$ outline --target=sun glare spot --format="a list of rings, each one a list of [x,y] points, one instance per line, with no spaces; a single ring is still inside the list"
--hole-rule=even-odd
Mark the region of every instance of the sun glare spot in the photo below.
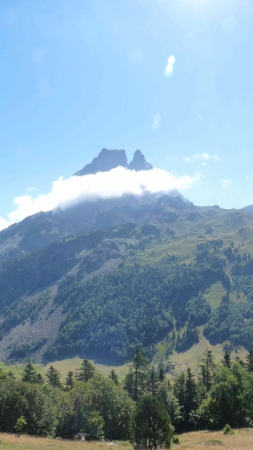
[[[169,57],[168,60],[168,64],[173,66],[173,65],[175,62],[175,58],[173,55]]]
[[[167,61],[167,64],[165,68],[164,73],[165,77],[169,77],[172,76],[173,72],[173,70],[175,62],[175,58],[172,54],[171,57],[170,55]]]
[[[169,64],[166,66],[166,72],[168,73],[172,73],[173,70],[173,66]]]

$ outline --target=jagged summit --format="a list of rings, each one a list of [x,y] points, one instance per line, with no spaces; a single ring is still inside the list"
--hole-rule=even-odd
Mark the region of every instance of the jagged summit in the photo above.
[[[103,148],[97,157],[94,158],[90,164],[88,164],[82,169],[73,175],[82,176],[90,174],[95,174],[98,172],[106,172],[120,166],[123,167],[128,168],[131,170],[139,171],[144,170],[148,170],[152,169],[152,166],[146,162],[144,155],[142,154],[140,150],[136,150],[133,159],[128,166],[127,158],[125,150],[115,150],[117,149],[110,150]]]
[[[146,170],[150,170],[153,168],[151,164],[147,163],[143,154],[142,154],[140,150],[136,150],[132,161],[128,166],[129,169],[132,170],[139,171]]]
[[[90,174],[94,174],[98,172],[104,172],[109,171],[114,168],[119,167],[117,166],[127,167],[127,158],[125,150],[110,150],[103,148],[97,157],[94,158],[91,163],[83,167],[84,168],[73,175],[82,176]]]

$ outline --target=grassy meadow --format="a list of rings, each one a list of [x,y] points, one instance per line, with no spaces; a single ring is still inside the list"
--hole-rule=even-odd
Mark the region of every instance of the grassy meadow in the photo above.
[[[249,450],[253,449],[253,429],[240,429],[235,431],[235,435],[224,435],[222,431],[214,432],[197,432],[185,433],[179,436],[180,444],[178,445],[174,445],[171,447],[180,450],[205,450],[210,449]],[[44,438],[38,438],[26,436],[17,437],[14,435],[0,433],[0,449],[13,450],[56,450],[60,449],[73,450],[77,450],[81,449],[88,450],[107,450],[109,447],[106,442],[88,442],[68,441]],[[129,442],[122,442],[116,441],[114,446],[115,450],[132,450],[133,448]]]
[[[45,375],[51,365],[60,372],[62,381],[64,381],[68,372],[71,371],[75,372],[81,366],[82,360],[78,357],[74,357],[76,358],[62,360],[60,361],[55,361],[47,365],[44,365],[33,363],[35,370],[43,376]],[[113,368],[117,374],[120,381],[123,379],[128,371],[128,363],[120,366],[111,366],[99,364],[94,363],[96,371],[104,375],[104,376],[108,376]],[[20,377],[25,365],[26,364],[19,364],[7,365],[3,362],[0,362],[0,368],[5,372],[12,371],[15,377]]]

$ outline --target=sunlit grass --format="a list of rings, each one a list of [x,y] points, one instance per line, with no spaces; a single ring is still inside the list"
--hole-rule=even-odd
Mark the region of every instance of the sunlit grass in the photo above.
[[[59,371],[61,375],[61,380],[64,381],[69,371],[75,371],[80,368],[82,362],[82,358],[76,357],[75,358],[52,362],[47,365],[33,364],[36,371],[44,377],[51,364],[55,369]],[[115,366],[99,364],[94,363],[96,371],[108,377],[112,369],[114,369],[120,381],[122,381],[128,371],[128,364],[121,365]],[[25,364],[6,365],[6,364],[0,361],[0,368],[6,373],[10,371],[17,377],[21,377],[22,372],[24,368]]]
[[[189,450],[225,449],[234,450],[249,450],[253,449],[253,429],[241,429],[239,430],[235,430],[235,435],[224,435],[222,431],[214,432],[205,431],[186,433],[179,435],[180,444],[175,446],[173,444],[173,448]],[[77,450],[81,449],[86,450],[108,450],[108,446],[106,442],[87,442],[69,441],[44,438],[38,438],[26,436],[16,437],[15,435],[5,434],[1,433],[0,436],[0,449],[15,450],[56,450],[60,449],[73,450]],[[114,446],[115,450],[131,450],[133,449],[132,445],[128,442],[115,441]]]

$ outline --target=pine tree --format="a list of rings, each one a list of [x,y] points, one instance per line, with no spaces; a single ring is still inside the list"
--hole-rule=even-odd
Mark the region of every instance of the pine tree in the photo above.
[[[253,350],[250,350],[247,356],[246,357],[246,368],[248,372],[252,373],[253,371]]]
[[[190,368],[187,368],[187,370],[185,382],[185,402],[184,406],[185,416],[185,420],[188,427],[189,427],[189,425],[190,413],[195,409],[196,405],[196,403],[197,385],[191,370]]]
[[[147,367],[147,361],[143,351],[141,348],[136,348],[135,353],[134,360],[133,358],[134,378],[134,393],[133,397],[136,402],[137,402],[140,396],[145,389],[145,383]]]
[[[124,383],[124,388],[128,393],[131,398],[134,398],[134,386],[135,388],[134,374],[133,369],[130,365],[129,370],[128,374],[125,376]]]
[[[65,386],[67,390],[69,390],[73,388],[74,386],[74,373],[71,371],[70,370],[67,374],[66,380],[65,382]]]
[[[21,378],[22,381],[25,382],[34,384],[39,383],[38,375],[34,368],[34,367],[31,362],[27,363],[22,373]]]
[[[185,404],[185,386],[186,382],[185,375],[182,371],[175,380],[173,387],[173,391],[179,402],[180,406],[184,406]]]
[[[190,414],[196,408],[197,404],[197,385],[192,372],[190,368],[188,368],[186,374],[182,372],[176,379],[173,388],[174,393],[178,400],[179,404],[182,408],[182,412],[184,417],[184,429],[189,429]]]
[[[110,373],[109,378],[111,378],[112,382],[113,380],[116,385],[117,385],[119,384],[117,374],[116,374],[114,369],[112,369]]]
[[[48,382],[51,386],[55,388],[57,387],[62,388],[62,384],[60,380],[60,375],[59,371],[58,371],[52,366],[50,366],[50,367],[46,374],[46,379],[47,377]]]
[[[221,361],[224,366],[230,369],[231,367],[231,357],[228,351],[226,350],[224,354],[224,356],[222,360]]]
[[[37,383],[42,385],[43,383],[44,385],[44,379],[41,374],[37,374]]]
[[[76,380],[84,382],[90,381],[88,380],[94,377],[95,368],[89,360],[85,359],[82,362],[80,369],[79,369],[77,374],[75,376]]]
[[[159,379],[162,383],[164,381],[165,377],[165,371],[163,366],[161,366],[159,370]]]
[[[155,371],[154,367],[152,367],[147,376],[147,392],[152,396],[156,396],[159,386],[159,380],[156,372]]]
[[[214,358],[212,352],[213,351],[206,350],[206,352],[202,355],[201,360],[202,364],[200,365],[201,373],[200,379],[205,387],[207,391],[210,391],[213,381],[213,375],[216,367],[214,363]]]

